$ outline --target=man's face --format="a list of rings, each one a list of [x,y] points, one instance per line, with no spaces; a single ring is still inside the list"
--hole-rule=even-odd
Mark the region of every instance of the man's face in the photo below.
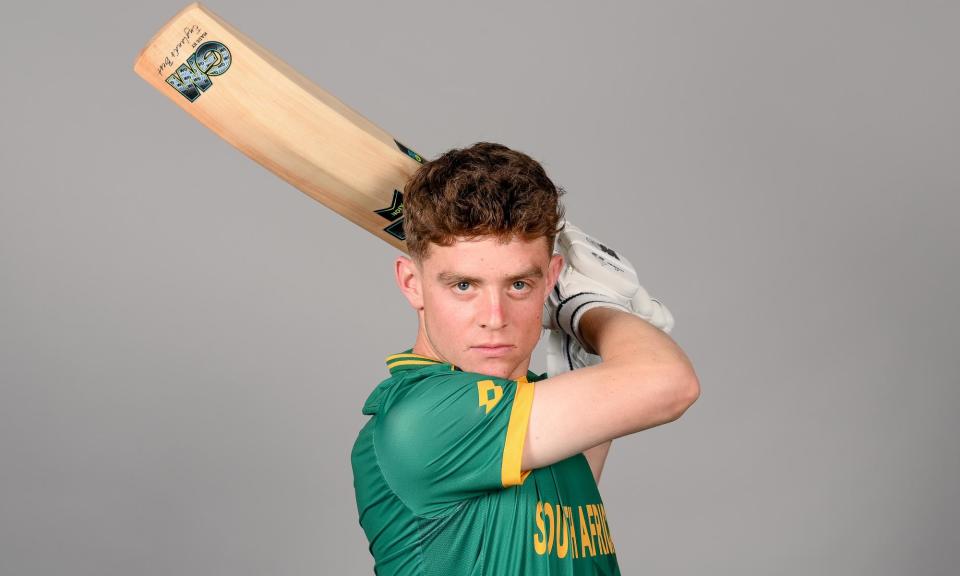
[[[541,335],[541,319],[544,301],[555,283],[563,263],[561,256],[551,256],[545,237],[529,241],[516,238],[503,245],[493,236],[474,240],[460,241],[448,247],[431,244],[428,255],[418,266],[402,256],[397,262],[398,283],[420,316],[420,327],[414,352],[448,362],[463,370],[512,379],[525,375],[529,365],[530,357]]]

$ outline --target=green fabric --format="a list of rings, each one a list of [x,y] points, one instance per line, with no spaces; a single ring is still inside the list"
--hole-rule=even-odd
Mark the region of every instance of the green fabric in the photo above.
[[[420,358],[405,366],[394,359],[390,377],[378,385],[366,402],[362,412],[371,416],[357,437],[351,456],[358,513],[378,575],[606,575],[619,575],[614,546],[609,535],[606,513],[586,459],[580,454],[544,468],[533,470],[520,485],[505,487],[501,484],[504,447],[519,382],[463,371],[447,364]],[[502,396],[489,391],[491,384],[501,389]],[[544,377],[528,373],[529,383]]]

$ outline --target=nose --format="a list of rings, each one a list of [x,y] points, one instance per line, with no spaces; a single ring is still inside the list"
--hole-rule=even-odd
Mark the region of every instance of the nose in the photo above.
[[[506,324],[506,312],[505,308],[506,304],[504,297],[498,290],[490,290],[484,296],[481,310],[479,312],[479,323],[482,328],[495,329],[503,328]]]

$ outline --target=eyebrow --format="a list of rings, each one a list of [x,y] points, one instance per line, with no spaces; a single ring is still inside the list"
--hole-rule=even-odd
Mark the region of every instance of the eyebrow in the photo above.
[[[442,283],[451,283],[465,281],[478,284],[482,283],[481,279],[464,275],[449,271],[444,271],[437,274],[437,280]],[[534,266],[518,274],[508,277],[507,280],[512,281],[528,278],[534,278],[538,279],[543,278],[543,271],[539,266]]]

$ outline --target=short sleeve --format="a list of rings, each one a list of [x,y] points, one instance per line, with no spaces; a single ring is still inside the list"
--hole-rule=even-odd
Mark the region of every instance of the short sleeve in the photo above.
[[[521,471],[521,459],[533,397],[533,383],[524,378],[514,381],[466,372],[453,372],[432,375],[409,385],[384,413],[379,414],[374,443],[383,474],[391,488],[404,503],[419,515],[436,515],[461,501],[483,493],[521,484],[529,473]]]

